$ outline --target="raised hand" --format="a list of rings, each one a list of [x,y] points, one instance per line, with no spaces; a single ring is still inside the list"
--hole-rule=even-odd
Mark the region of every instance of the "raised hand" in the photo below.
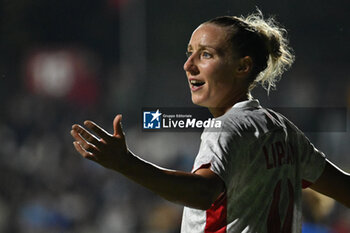
[[[85,158],[89,159],[98,163],[107,168],[110,168],[119,171],[124,167],[124,169],[126,165],[130,156],[126,145],[125,138],[121,125],[122,115],[118,115],[114,118],[113,125],[114,131],[113,135],[110,134],[102,128],[95,123],[91,121],[85,121],[84,126],[95,133],[98,136],[96,136],[78,124],[74,124],[72,127],[71,134],[76,141],[73,142],[75,149]]]
[[[71,134],[76,141],[73,142],[75,148],[83,157],[96,162],[107,168],[109,168],[121,173],[130,179],[142,185],[168,200],[188,206],[203,209],[209,208],[213,202],[224,190],[224,184],[220,177],[208,168],[204,168],[197,170],[195,174],[187,172],[178,171],[162,168],[146,161],[133,154],[127,148],[123,131],[121,125],[121,115],[117,115],[113,122],[114,133],[111,135],[95,123],[91,121],[85,121],[84,126],[96,134],[96,136],[85,129],[81,126],[76,124],[72,126]]]

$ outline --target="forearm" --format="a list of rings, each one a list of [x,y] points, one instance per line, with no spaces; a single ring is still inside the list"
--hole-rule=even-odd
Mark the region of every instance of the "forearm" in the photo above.
[[[217,184],[199,175],[187,172],[177,171],[161,168],[141,159],[131,153],[129,165],[122,168],[115,169],[130,179],[149,189],[167,200],[187,206],[200,209],[208,209],[215,200],[213,197],[213,190],[219,188]]]
[[[316,183],[311,186],[312,189],[330,197],[350,208],[350,174],[345,172],[340,169],[334,164],[327,160],[327,164],[323,173]]]
[[[223,181],[213,172],[207,168],[198,169],[196,174],[186,172],[176,171],[161,168],[143,160],[132,154],[127,148],[124,135],[121,126],[121,115],[117,115],[113,121],[114,135],[109,134],[95,123],[91,121],[85,121],[84,125],[97,134],[101,138],[99,139],[81,126],[76,124],[72,126],[71,134],[76,141],[73,142],[75,148],[83,157],[96,162],[105,167],[121,173],[132,180],[140,184],[158,194],[168,200],[188,206],[201,209],[208,209],[224,189]]]

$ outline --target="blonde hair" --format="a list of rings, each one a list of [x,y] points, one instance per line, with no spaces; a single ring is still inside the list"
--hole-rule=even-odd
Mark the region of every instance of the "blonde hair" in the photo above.
[[[276,85],[284,71],[288,69],[294,61],[294,56],[291,49],[288,44],[288,40],[286,36],[287,32],[285,29],[279,26],[274,18],[264,19],[262,12],[258,8],[257,13],[250,14],[246,17],[226,16],[221,16],[208,21],[205,23],[212,23],[227,28],[230,35],[229,39],[232,44],[233,50],[241,56],[250,56],[254,63],[251,77],[249,80],[249,85],[248,92],[250,98],[251,96],[250,91],[259,83],[269,93],[271,89],[275,89]]]

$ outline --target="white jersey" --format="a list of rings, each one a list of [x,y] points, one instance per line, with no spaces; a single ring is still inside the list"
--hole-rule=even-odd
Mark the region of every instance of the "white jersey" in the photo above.
[[[326,160],[324,154],[316,149],[301,131],[283,116],[271,110],[262,108],[257,100],[248,100],[236,104],[227,112],[216,120],[222,120],[222,128],[218,131],[206,130],[202,133],[200,149],[194,164],[193,172],[204,166],[210,167],[225,183],[226,191],[212,205],[207,211],[184,207],[181,233],[222,233],[229,232],[288,233],[301,232],[301,194],[302,186],[306,186],[316,181],[323,171]]]

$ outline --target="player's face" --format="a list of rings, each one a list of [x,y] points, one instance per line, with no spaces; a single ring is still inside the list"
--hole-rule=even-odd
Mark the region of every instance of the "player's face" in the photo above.
[[[233,105],[238,93],[241,93],[242,88],[235,76],[235,72],[238,66],[238,58],[235,59],[231,47],[227,41],[227,33],[225,28],[212,24],[203,24],[196,29],[193,33],[190,40],[187,51],[188,53],[188,58],[184,65],[191,92],[193,103],[202,106],[212,108],[221,107],[230,107]]]

